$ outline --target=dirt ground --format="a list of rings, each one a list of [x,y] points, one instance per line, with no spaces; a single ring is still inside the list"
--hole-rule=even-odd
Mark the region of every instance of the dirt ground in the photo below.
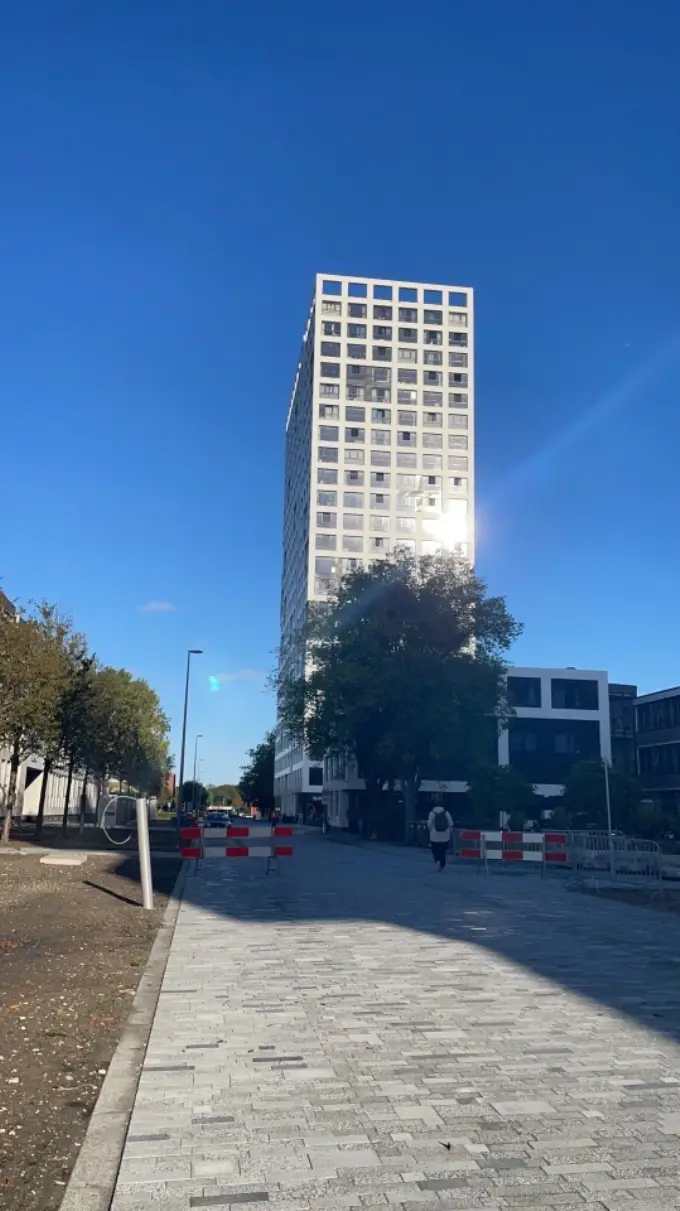
[[[137,862],[126,856],[89,856],[82,867],[52,867],[41,864],[37,855],[0,855],[0,1206],[9,1211],[53,1211],[58,1208],[91,1114],[179,869],[179,858],[154,861],[155,910],[146,913],[141,909]]]

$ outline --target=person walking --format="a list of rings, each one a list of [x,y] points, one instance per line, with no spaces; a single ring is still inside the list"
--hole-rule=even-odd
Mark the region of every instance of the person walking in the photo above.
[[[428,819],[428,826],[433,859],[440,872],[444,870],[446,863],[446,854],[451,839],[453,827],[453,818],[440,803],[430,813]]]

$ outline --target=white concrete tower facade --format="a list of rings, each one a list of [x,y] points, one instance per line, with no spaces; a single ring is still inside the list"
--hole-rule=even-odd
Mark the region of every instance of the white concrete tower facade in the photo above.
[[[339,575],[359,562],[367,564],[400,548],[423,554],[447,548],[474,560],[474,297],[470,287],[319,274],[307,322],[287,420],[284,514],[284,553],[281,602],[282,645],[303,622],[308,601],[323,600]],[[324,772],[290,744],[278,728],[275,793],[286,815],[301,807],[300,796],[320,795]]]

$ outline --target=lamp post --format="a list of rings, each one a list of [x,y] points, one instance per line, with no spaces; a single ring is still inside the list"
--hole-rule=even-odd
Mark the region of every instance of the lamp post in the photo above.
[[[604,768],[605,790],[609,849],[610,871],[611,878],[615,877],[616,870],[611,808],[610,782],[609,779],[609,765],[606,757],[603,761]]]
[[[188,703],[191,657],[195,654],[202,654],[202,650],[198,649],[189,649],[187,653],[187,659],[184,700],[182,736],[181,743],[178,798],[177,803],[176,826],[179,831],[180,825],[180,821],[182,801],[182,790],[184,778],[184,768]]]
[[[203,737],[203,734],[197,734],[195,738],[193,769],[192,792],[192,813],[195,813],[196,809],[196,794],[197,772],[198,740]]]

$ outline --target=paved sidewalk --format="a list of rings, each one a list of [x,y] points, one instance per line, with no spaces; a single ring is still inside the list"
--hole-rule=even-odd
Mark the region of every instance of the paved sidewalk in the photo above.
[[[425,853],[332,846],[316,835],[297,840],[295,857],[267,880],[257,861],[209,863],[187,883],[118,1179],[112,1211],[181,1210],[265,1205],[303,1211],[388,1206],[416,1211],[475,1208],[571,1211],[669,1211],[680,1206],[680,953],[676,918],[582,895],[530,872],[499,873],[489,878],[449,869],[439,876]]]

